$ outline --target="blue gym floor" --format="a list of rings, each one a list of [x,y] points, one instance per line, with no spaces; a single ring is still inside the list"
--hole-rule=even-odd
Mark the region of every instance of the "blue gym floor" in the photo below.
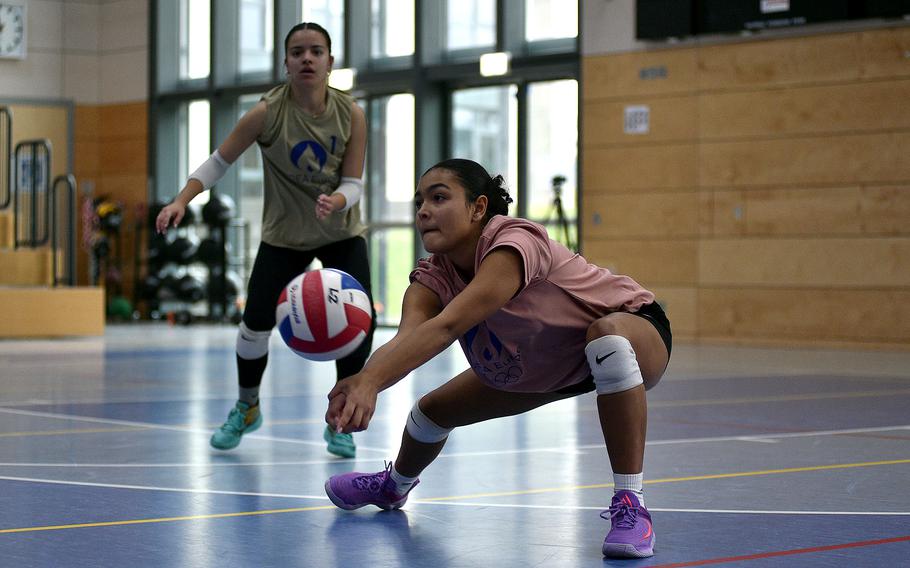
[[[304,362],[272,336],[272,352],[262,391],[265,425],[230,453],[210,449],[208,435],[224,419],[236,396],[232,326],[109,325],[105,338],[0,343],[0,565],[14,567],[225,567],[232,566],[397,567],[752,566],[909,566],[910,555],[910,353],[677,346],[665,378],[650,394],[645,494],[657,535],[656,556],[641,560],[604,560],[599,549],[609,524],[598,515],[610,502],[612,478],[591,394],[558,403],[527,414],[457,430],[401,511],[383,512],[369,507],[350,513],[334,508],[323,494],[327,476],[351,470],[376,472],[395,456],[407,411],[418,397],[465,367],[463,356],[453,348],[382,395],[370,431],[354,435],[359,447],[357,460],[340,460],[327,454],[321,437],[327,392],[335,379],[333,364]],[[376,346],[389,339],[390,331],[379,331]]]

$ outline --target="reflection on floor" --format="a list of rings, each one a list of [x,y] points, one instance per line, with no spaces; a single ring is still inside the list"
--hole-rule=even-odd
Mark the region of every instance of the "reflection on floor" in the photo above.
[[[910,555],[910,353],[677,346],[666,377],[649,395],[649,444],[646,457],[646,496],[658,537],[655,557],[638,561],[603,560],[599,548],[608,527],[598,514],[609,502],[611,476],[591,394],[557,403],[527,414],[454,431],[441,457],[426,471],[403,512],[341,511],[329,504],[321,486],[329,475],[350,470],[375,471],[395,455],[407,412],[417,397],[466,367],[457,345],[382,395],[371,430],[357,435],[358,459],[342,461],[327,454],[321,437],[327,392],[335,379],[333,364],[302,361],[274,338],[263,390],[264,426],[231,452],[217,452],[207,445],[211,430],[222,422],[236,395],[232,326],[110,326],[104,339],[0,342],[0,508],[0,556],[8,566],[358,566],[455,567],[735,565],[754,566],[898,566]],[[378,332],[377,346],[392,337],[390,331]]]

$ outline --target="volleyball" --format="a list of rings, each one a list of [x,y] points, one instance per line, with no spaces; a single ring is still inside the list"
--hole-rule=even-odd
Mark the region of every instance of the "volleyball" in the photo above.
[[[351,353],[360,346],[370,329],[372,321],[370,301],[363,287],[353,276],[337,269],[320,269],[302,273],[289,282],[280,295],[276,309],[276,322],[282,338],[291,350],[302,357],[316,361],[327,361],[341,358]]]

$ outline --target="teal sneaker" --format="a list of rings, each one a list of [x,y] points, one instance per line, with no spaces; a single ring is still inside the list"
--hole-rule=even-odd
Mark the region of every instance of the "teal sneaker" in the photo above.
[[[226,421],[212,436],[210,440],[211,446],[222,451],[232,449],[239,445],[242,436],[247,433],[253,432],[261,426],[263,421],[259,403],[251,407],[246,402],[238,401],[230,412]]]
[[[327,449],[329,453],[345,458],[354,458],[356,454],[356,447],[351,433],[336,433],[331,427],[327,426],[324,432],[323,438],[327,443]]]

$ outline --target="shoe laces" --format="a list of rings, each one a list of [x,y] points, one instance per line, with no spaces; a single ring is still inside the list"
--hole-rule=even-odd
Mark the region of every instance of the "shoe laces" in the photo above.
[[[354,478],[352,482],[357,489],[371,493],[380,493],[384,487],[386,481],[389,477],[392,464],[391,462],[385,462],[385,470],[373,474],[365,475]]]
[[[606,520],[608,515],[613,527],[624,529],[632,529],[636,524],[639,508],[630,506],[622,501],[611,505],[607,511],[601,512],[600,517]]]
[[[230,412],[226,421],[221,428],[222,430],[234,433],[238,433],[243,430],[245,419],[244,413],[239,409],[235,407]]]

